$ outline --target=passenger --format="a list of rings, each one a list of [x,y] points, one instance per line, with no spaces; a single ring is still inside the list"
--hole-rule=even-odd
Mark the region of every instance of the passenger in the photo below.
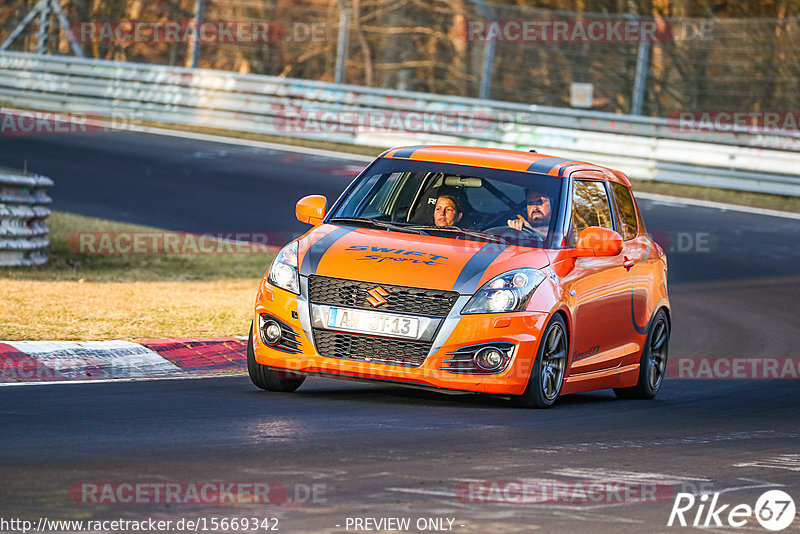
[[[437,199],[434,210],[434,222],[436,227],[454,226],[461,220],[463,213],[459,199],[456,195],[446,194],[442,194]]]
[[[545,235],[548,233],[551,214],[551,202],[549,197],[535,190],[526,190],[526,217],[517,214],[517,218],[507,220],[508,226],[518,231],[527,231]]]

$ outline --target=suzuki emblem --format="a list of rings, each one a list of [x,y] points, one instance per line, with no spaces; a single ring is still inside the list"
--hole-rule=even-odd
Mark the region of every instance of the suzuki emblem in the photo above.
[[[379,307],[387,302],[386,297],[390,296],[388,292],[380,286],[378,286],[366,292],[369,296],[365,299],[374,307]]]

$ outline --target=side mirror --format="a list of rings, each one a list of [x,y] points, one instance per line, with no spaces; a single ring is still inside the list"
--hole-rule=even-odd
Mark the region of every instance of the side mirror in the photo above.
[[[576,247],[570,250],[570,256],[577,257],[614,256],[620,254],[622,250],[623,240],[620,234],[610,229],[599,227],[589,227],[581,231],[578,236]]]
[[[326,197],[321,195],[310,195],[302,198],[297,202],[295,211],[297,219],[301,222],[315,225],[319,224],[326,215],[327,203]]]

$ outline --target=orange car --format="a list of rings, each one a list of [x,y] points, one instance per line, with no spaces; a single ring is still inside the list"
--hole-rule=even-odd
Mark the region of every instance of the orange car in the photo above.
[[[667,289],[667,261],[663,250],[648,235],[624,173],[591,164],[527,152],[458,146],[414,146],[386,150],[361,173],[328,211],[324,196],[305,196],[296,205],[297,219],[314,227],[279,252],[258,288],[248,349],[248,371],[255,386],[272,391],[294,391],[308,375],[383,381],[410,386],[510,396],[526,407],[548,407],[562,394],[612,388],[621,397],[653,398],[660,389],[665,369],[671,320]]]

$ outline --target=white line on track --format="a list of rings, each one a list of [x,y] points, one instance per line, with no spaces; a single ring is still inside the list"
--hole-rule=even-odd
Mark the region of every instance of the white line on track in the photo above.
[[[121,131],[131,131],[135,133],[142,133],[167,136],[188,139],[234,145],[268,149],[312,155],[354,161],[371,162],[376,157],[349,153],[292,145],[286,145],[256,140],[185,131],[143,126],[135,130],[128,128],[117,128]],[[375,148],[376,156],[384,149]]]
[[[733,467],[748,467],[771,468],[788,470],[793,471],[800,471],[800,455],[796,454],[787,454],[776,457],[750,462],[733,464]]]
[[[562,468],[549,471],[549,473],[557,476],[588,479],[593,480],[655,481],[671,484],[679,483],[687,481],[700,482],[707,482],[711,479],[704,477],[697,477],[682,475],[673,475],[662,473],[629,471],[598,468]]]
[[[787,487],[783,484],[771,483],[749,479],[738,479],[740,480],[752,482],[756,482],[757,484],[748,485],[742,486],[737,486],[720,490],[716,490],[716,492],[721,494],[726,493],[746,490],[749,489],[757,489],[777,487]]]
[[[634,195],[637,199],[640,198],[670,205],[683,205],[715,209],[726,211],[732,211],[760,215],[800,220],[800,213],[796,213],[730,204],[711,201],[668,196],[658,194],[634,191]]]
[[[371,162],[374,157],[338,151],[319,149],[294,145],[287,145],[262,141],[163,128],[143,126],[133,130],[128,127],[111,127],[116,130],[157,135],[242,146],[269,149],[352,161]],[[718,202],[669,196],[651,193],[639,192],[634,195],[639,198],[668,203],[674,205],[686,205],[707,208],[800,220],[800,214],[775,210],[737,205]],[[384,150],[375,147],[376,155]],[[99,125],[107,127],[104,123]]]

